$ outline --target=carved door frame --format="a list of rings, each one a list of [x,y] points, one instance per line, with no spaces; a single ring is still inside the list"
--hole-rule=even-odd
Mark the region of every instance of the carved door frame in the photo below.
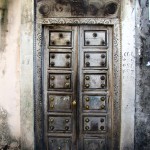
[[[113,109],[112,128],[112,135],[113,139],[112,144],[112,149],[116,149],[115,150],[119,149],[120,145],[120,141],[121,119],[121,92],[122,94],[121,87],[121,43],[120,38],[121,40],[120,31],[120,20],[118,19],[93,18],[92,18],[46,18],[42,19],[36,20],[35,26],[34,43],[34,96],[34,119],[35,141],[35,149],[38,150],[43,150],[45,149],[44,145],[46,145],[44,142],[44,134],[43,127],[44,123],[43,119],[44,114],[43,109],[44,109],[43,102],[42,83],[43,85],[42,74],[42,66],[43,62],[42,57],[43,53],[42,48],[43,38],[43,26],[48,25],[103,25],[112,26],[113,30],[113,84],[113,99],[114,97],[112,104]]]

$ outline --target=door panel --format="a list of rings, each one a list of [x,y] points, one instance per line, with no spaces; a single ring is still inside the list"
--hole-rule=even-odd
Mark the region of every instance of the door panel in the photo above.
[[[88,52],[84,52],[84,65],[85,69],[87,67],[97,68],[95,69],[99,68],[103,67],[103,68],[107,66],[106,57],[107,56],[106,52],[90,52],[86,51]]]
[[[57,116],[49,115],[48,118],[48,132],[67,132],[67,133],[72,131],[72,120],[71,116],[59,116],[61,115]]]
[[[72,57],[72,54],[70,53],[57,53],[53,52],[49,54],[50,56],[50,61],[49,59],[50,64],[49,64],[51,69],[51,67],[62,68],[71,68],[72,66],[72,59],[71,61]]]
[[[63,46],[68,47],[72,45],[72,32],[70,31],[50,31],[49,34],[49,40],[50,46]]]
[[[107,99],[106,95],[95,95],[88,94],[84,95],[82,99],[83,99],[83,108],[82,108],[84,112],[88,111],[88,110],[100,112],[107,112]]]
[[[112,80],[112,42],[112,31],[111,27],[103,26],[58,26],[46,26],[44,30],[45,44],[46,42],[44,53],[44,76],[43,83],[45,99],[44,125],[45,141],[48,150],[101,150],[110,149],[111,145],[111,117],[112,113],[111,102],[111,91],[110,87]]]
[[[65,112],[71,112],[72,110],[72,97],[71,93],[69,96],[69,94],[67,95],[63,94],[65,95],[60,94],[62,95],[58,95],[57,93],[55,94],[48,94],[48,99],[47,97],[48,105],[48,111],[58,112],[56,111]]]
[[[106,117],[104,116],[97,116],[99,117],[93,116],[83,116],[83,120],[84,124],[83,127],[84,125],[83,129],[84,133],[99,133],[97,132],[101,133],[106,132]]]
[[[55,137],[57,138],[53,137],[49,137],[48,142],[48,149],[51,150],[70,150],[72,146],[72,143],[70,138],[61,138]]]
[[[102,139],[92,138],[94,139],[90,139],[86,138],[88,139],[84,139],[84,145],[83,149],[86,150],[106,150],[106,143],[105,139],[101,138]]]
[[[54,90],[61,89],[65,90],[66,89],[72,89],[72,77],[71,73],[62,73],[64,74],[60,73],[55,74],[57,73],[48,73],[48,86],[49,84],[48,89],[50,90]]]
[[[100,29],[93,31],[95,30],[90,30],[92,29],[88,30],[84,30],[84,46],[106,46],[107,44],[107,30],[98,30]]]
[[[85,90],[90,90],[88,89],[92,90],[101,89],[106,89],[107,87],[107,74],[101,73],[84,73],[83,75],[84,79],[84,83],[83,88]]]

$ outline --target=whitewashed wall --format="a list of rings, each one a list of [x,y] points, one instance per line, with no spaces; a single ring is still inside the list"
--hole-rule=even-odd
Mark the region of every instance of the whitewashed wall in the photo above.
[[[121,113],[121,149],[124,150],[133,150],[134,148],[134,128],[135,100],[135,5],[134,0],[123,0],[122,3],[121,19],[122,35],[122,83],[122,94]]]
[[[20,136],[20,29],[21,11],[20,7],[21,5],[20,0],[13,0],[4,1],[6,0],[1,0],[0,3],[0,19],[0,35],[0,88],[0,150],[3,146],[10,145],[12,146],[14,143],[17,147],[17,141],[19,144]]]

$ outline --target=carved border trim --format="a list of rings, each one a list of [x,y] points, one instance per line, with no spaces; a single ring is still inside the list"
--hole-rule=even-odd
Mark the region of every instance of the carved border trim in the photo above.
[[[113,108],[113,116],[112,121],[113,133],[113,148],[114,150],[118,150],[120,146],[120,132],[121,112],[121,46],[120,42],[121,44],[120,38],[121,40],[120,31],[120,23],[119,19],[91,18],[47,18],[43,19],[38,19],[36,25],[35,41],[34,56],[34,93],[35,101],[34,99],[35,117],[35,145],[35,149],[39,150],[44,149],[43,144],[44,140],[43,125],[43,114],[42,83],[42,43],[43,25],[58,24],[63,25],[61,24],[72,25],[78,25],[82,24],[91,25],[93,24],[98,25],[109,25],[113,26],[113,78],[114,84],[113,89],[114,93]]]
[[[117,26],[115,25],[119,24],[119,20],[117,19],[107,19],[101,18],[103,19],[99,18],[45,18],[43,19],[39,19],[37,20],[38,24],[44,24],[42,25],[47,24],[74,24],[72,25],[81,24],[105,24]]]

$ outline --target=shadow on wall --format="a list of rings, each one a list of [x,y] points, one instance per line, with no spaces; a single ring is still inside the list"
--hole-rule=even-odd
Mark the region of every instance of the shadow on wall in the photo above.
[[[4,45],[5,41],[5,33],[7,26],[6,24],[7,20],[7,0],[0,0],[0,52],[3,52],[4,51],[5,43]]]
[[[4,12],[6,8],[6,0],[1,0],[0,3],[0,20],[2,21],[4,18]]]

